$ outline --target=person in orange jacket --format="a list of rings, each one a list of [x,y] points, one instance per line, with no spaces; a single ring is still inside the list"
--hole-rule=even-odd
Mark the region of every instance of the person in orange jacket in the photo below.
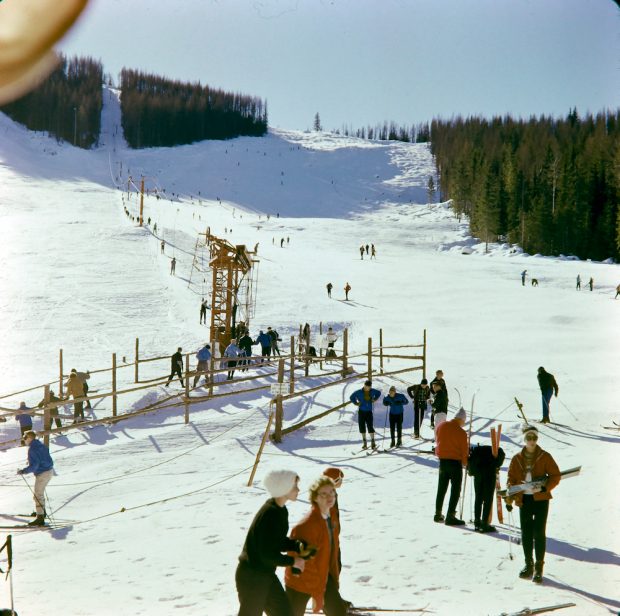
[[[466,420],[466,412],[461,408],[452,420],[443,422],[436,429],[436,445],[435,452],[439,459],[439,473],[434,522],[443,522],[450,526],[465,525],[464,521],[456,518],[456,509],[460,496],[462,477],[462,468],[467,466],[469,450],[467,434],[463,428]],[[442,513],[443,503],[449,483],[451,486],[451,490],[447,515],[444,519]]]
[[[297,525],[292,528],[291,538],[302,540],[306,545],[316,547],[316,555],[306,562],[303,572],[296,575],[292,568],[288,567],[285,572],[285,586],[293,616],[303,616],[308,600],[313,599],[313,612],[318,613],[321,609],[326,616],[346,616],[348,606],[339,595],[339,566],[338,562],[339,546],[339,524],[337,518],[329,513],[336,503],[336,491],[333,479],[322,474],[310,487],[309,494],[311,509]]]
[[[506,500],[508,505],[515,503],[520,509],[520,522],[522,537],[522,546],[525,558],[525,567],[518,573],[521,579],[532,579],[536,583],[541,583],[546,549],[546,524],[551,496],[551,491],[560,483],[560,471],[553,457],[538,446],[538,430],[535,426],[525,425],[522,430],[525,442],[523,449],[512,458],[508,472],[508,486],[516,486],[543,477],[547,477],[543,486],[528,489]],[[536,561],[532,559],[535,551]]]

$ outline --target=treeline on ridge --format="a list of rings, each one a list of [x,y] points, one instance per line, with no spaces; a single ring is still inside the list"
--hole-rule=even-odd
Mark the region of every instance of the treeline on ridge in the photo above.
[[[351,136],[363,139],[375,140],[389,140],[416,143],[424,143],[429,141],[430,137],[430,124],[426,122],[419,123],[418,125],[399,125],[392,121],[388,122],[386,121],[380,124],[372,125],[355,129],[344,124],[341,129],[334,130],[334,134],[341,134],[345,136]]]
[[[22,97],[1,107],[0,109],[14,120],[35,131],[46,131],[60,140],[61,139],[83,148],[89,148],[98,141],[101,121],[103,69],[101,63],[89,57],[74,57],[69,59],[61,55],[59,66],[39,86]]]
[[[472,235],[487,241],[505,240],[512,243],[519,243],[526,252],[552,255],[562,254],[601,260],[620,257],[620,214],[618,206],[620,191],[620,111],[601,113],[580,118],[575,108],[564,120],[545,117],[517,120],[507,117],[488,120],[477,117],[434,120],[431,124],[431,150],[434,155],[443,199],[452,199],[456,213],[468,215]]]
[[[260,98],[189,83],[174,81],[158,76],[123,68],[121,75],[121,98],[122,122],[125,138],[131,147],[138,148],[186,144],[206,139],[227,139],[242,135],[259,136],[267,132],[267,105]]]

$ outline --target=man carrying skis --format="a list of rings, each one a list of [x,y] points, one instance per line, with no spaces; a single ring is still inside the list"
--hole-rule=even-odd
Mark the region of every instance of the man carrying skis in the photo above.
[[[382,395],[379,390],[372,388],[372,381],[366,380],[362,389],[355,391],[350,397],[350,401],[359,408],[358,413],[358,422],[359,430],[362,435],[363,441],[363,449],[367,449],[366,431],[370,432],[371,440],[371,448],[376,450],[375,436],[375,432],[373,424],[373,403]]]
[[[48,449],[42,442],[37,439],[35,431],[29,431],[24,434],[25,441],[28,447],[28,466],[16,472],[20,475],[31,473],[35,474],[35,483],[33,491],[36,513],[36,519],[27,524],[30,526],[44,526],[45,515],[45,489],[52,477],[53,473],[53,462]]]
[[[544,560],[546,549],[546,524],[551,496],[551,491],[560,483],[560,471],[553,457],[538,446],[538,430],[535,426],[525,425],[522,429],[525,445],[521,451],[512,458],[508,472],[508,487],[526,483],[541,477],[547,478],[542,486],[529,488],[506,499],[507,506],[511,506],[513,501],[520,509],[520,522],[522,537],[522,546],[525,558],[525,567],[518,573],[521,579],[531,579],[536,583],[542,583]],[[535,552],[536,562],[532,559]]]
[[[482,533],[496,532],[496,528],[488,523],[493,502],[493,497],[495,492],[497,472],[505,460],[505,453],[500,446],[497,456],[493,456],[493,448],[488,445],[477,445],[471,449],[468,464],[468,474],[473,477],[475,496],[474,508],[475,530]]]
[[[546,371],[543,367],[539,367],[537,377],[542,396],[542,415],[543,413],[542,423],[549,423],[550,421],[549,415],[550,407],[550,402],[553,392],[556,398],[558,396],[559,388],[554,376]]]

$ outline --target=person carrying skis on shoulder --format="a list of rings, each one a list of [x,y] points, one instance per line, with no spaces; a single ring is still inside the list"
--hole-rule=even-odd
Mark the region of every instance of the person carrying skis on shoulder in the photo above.
[[[423,378],[419,384],[416,384],[407,388],[407,393],[413,401],[414,407],[414,438],[420,438],[420,429],[431,393],[431,392],[427,379]]]
[[[350,397],[350,401],[358,407],[358,422],[359,430],[362,435],[363,441],[363,449],[367,449],[366,431],[368,431],[371,437],[371,448],[376,450],[375,436],[375,432],[373,424],[373,404],[382,395],[379,390],[372,388],[372,381],[366,380],[362,388],[354,392]]]
[[[383,404],[389,408],[389,417],[391,441],[390,447],[402,447],[402,428],[404,412],[404,407],[408,402],[406,396],[401,393],[396,393],[396,387],[392,386],[389,390],[388,395],[383,398]],[[397,440],[395,444],[395,432],[397,435]]]
[[[33,492],[33,497],[35,504],[36,516],[35,520],[31,521],[27,526],[44,526],[46,514],[45,509],[45,489],[53,475],[53,462],[48,449],[40,440],[38,440],[34,431],[30,430],[23,435],[28,448],[28,466],[17,471],[18,475],[33,473],[35,477],[35,482]]]
[[[493,448],[489,445],[478,445],[471,448],[468,463],[468,474],[473,477],[475,494],[474,509],[475,530],[483,533],[496,532],[496,528],[488,523],[490,516],[495,492],[497,473],[505,458],[505,451],[500,447],[496,458],[493,454]]]
[[[546,371],[543,367],[539,367],[537,377],[542,396],[542,415],[543,413],[542,423],[550,423],[549,413],[550,415],[550,402],[553,392],[557,398],[559,392],[559,388],[554,376]]]
[[[543,486],[529,488],[506,499],[507,506],[511,506],[513,501],[520,509],[521,541],[525,559],[525,567],[518,573],[521,579],[532,579],[535,583],[542,584],[544,561],[546,550],[546,526],[552,490],[560,483],[560,471],[553,457],[538,445],[538,429],[534,426],[524,425],[522,429],[525,445],[521,451],[512,458],[508,472],[507,487],[526,483],[541,477],[547,477]],[[533,553],[537,559],[534,563]]]

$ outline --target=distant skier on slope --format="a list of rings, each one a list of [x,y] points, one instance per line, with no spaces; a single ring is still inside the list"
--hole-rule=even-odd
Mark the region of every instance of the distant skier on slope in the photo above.
[[[360,251],[361,260],[363,260],[364,252],[364,247],[362,244],[359,249]]]
[[[523,270],[523,272],[521,274],[522,286],[525,286],[525,282],[527,271],[528,270]]]
[[[170,275],[175,275],[176,263],[176,257],[173,257],[171,261]]]
[[[376,260],[376,250],[374,244],[372,244],[371,247],[371,259],[375,258]]]
[[[553,393],[555,393],[555,397],[557,397],[559,392],[559,388],[554,376],[546,371],[543,367],[539,367],[537,377],[542,396],[542,415],[543,413],[542,423],[550,423],[550,401]]]
[[[591,291],[593,291],[593,286],[594,284],[593,277],[590,277],[588,284],[590,292]]]
[[[581,290],[581,279],[580,274],[578,274],[576,280],[576,290]]]
[[[518,573],[521,579],[531,579],[536,583],[542,583],[544,562],[546,547],[546,528],[551,492],[560,482],[560,471],[553,457],[538,446],[538,429],[534,426],[526,425],[522,428],[525,444],[523,449],[512,458],[508,472],[508,486],[515,486],[547,475],[547,480],[544,486],[537,488],[531,488],[506,499],[507,506],[514,502],[520,509],[520,520],[522,543],[526,566]],[[535,552],[536,562],[532,559]]]
[[[368,446],[366,436],[367,430],[371,437],[371,448],[376,450],[375,435],[375,431],[373,423],[373,407],[374,403],[382,395],[379,390],[372,388],[372,381],[366,380],[362,388],[354,392],[350,395],[350,400],[354,405],[358,407],[358,426],[363,439],[363,449],[367,449]]]
[[[347,282],[344,288],[345,294],[345,300],[348,301],[348,295],[351,290],[351,286],[350,286],[349,282]]]
[[[329,282],[326,286],[327,290],[328,298],[331,298],[331,293],[333,286],[331,282]],[[620,294],[620,285],[618,285],[619,292]]]
[[[616,288],[616,294],[614,298],[615,299],[617,299],[618,295],[620,295],[620,284],[618,284]]]

